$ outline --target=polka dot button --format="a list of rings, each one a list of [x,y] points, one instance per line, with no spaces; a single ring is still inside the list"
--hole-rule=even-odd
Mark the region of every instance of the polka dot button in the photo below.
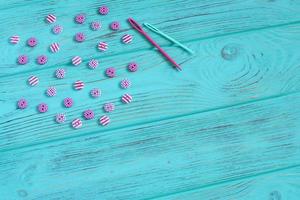
[[[116,106],[112,103],[107,103],[103,105],[103,108],[105,112],[110,112],[114,111],[115,107]]]
[[[94,98],[96,98],[100,96],[101,94],[101,90],[97,88],[95,88],[90,91],[90,95]]]
[[[107,74],[105,75],[111,78],[115,77],[116,76],[116,72],[115,68],[111,67],[109,68],[107,68],[105,73]]]
[[[115,21],[110,24],[110,28],[113,30],[119,30],[120,28],[120,23],[116,21]]]
[[[129,63],[127,67],[129,71],[133,72],[137,71],[138,67],[137,63],[133,62],[132,62],[130,63]]]
[[[90,28],[95,31],[100,29],[101,27],[101,26],[100,22],[95,21],[90,24]]]
[[[37,43],[38,43],[36,38],[32,37],[27,40],[27,45],[31,47],[33,47],[37,45]]]
[[[47,63],[48,59],[47,56],[43,55],[40,55],[39,57],[38,55],[37,62],[39,65],[43,65]]]
[[[83,114],[84,118],[88,120],[95,118],[94,117],[94,112],[93,111],[89,109],[89,110],[84,111]]]
[[[107,15],[109,11],[109,8],[106,6],[104,5],[100,7],[99,10],[98,10],[101,15]]]
[[[81,42],[85,41],[86,36],[85,35],[84,33],[80,32],[78,33],[76,33],[75,38],[75,39],[77,42]]]
[[[68,97],[64,99],[63,102],[64,106],[67,108],[68,108],[72,107],[73,103],[73,99]]]
[[[44,103],[42,103],[38,105],[38,110],[40,113],[44,113],[48,111],[48,105]]]
[[[18,58],[18,62],[20,65],[24,65],[28,63],[28,57],[25,55],[20,55]]]
[[[64,123],[66,121],[66,117],[65,114],[61,113],[60,113],[56,115],[55,119],[57,123]]]
[[[63,27],[59,25],[57,25],[52,28],[52,32],[55,34],[59,34],[63,31]]]
[[[20,109],[25,109],[28,105],[27,101],[24,99],[20,99],[17,103],[17,107]]]
[[[79,24],[83,24],[84,23],[86,18],[84,14],[79,14],[75,16],[75,22]]]

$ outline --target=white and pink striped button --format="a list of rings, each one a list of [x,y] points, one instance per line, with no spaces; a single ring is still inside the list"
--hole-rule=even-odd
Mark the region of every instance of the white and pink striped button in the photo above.
[[[56,22],[56,16],[52,14],[50,14],[46,17],[46,21],[49,23],[53,23]]]
[[[80,90],[84,88],[84,82],[79,80],[77,81],[73,84],[74,89],[76,90]]]
[[[59,44],[55,42],[56,43],[52,43],[50,46],[50,49],[52,53],[55,53],[59,51],[60,47],[60,45]]]
[[[30,76],[28,80],[28,84],[31,86],[36,86],[39,82],[39,81],[38,77],[34,76]]]
[[[99,42],[98,47],[99,50],[102,51],[106,51],[108,48],[108,44],[104,42]]]
[[[83,127],[82,126],[82,122],[78,117],[76,120],[75,118],[72,122],[72,127],[76,129]]]
[[[103,126],[105,126],[109,124],[110,122],[110,118],[108,116],[104,115],[99,119],[99,123]]]
[[[16,44],[20,41],[20,37],[18,35],[14,35],[10,37],[10,43],[15,44]]]
[[[76,56],[72,58],[72,64],[75,66],[79,65],[79,63],[80,65],[82,61],[81,57],[77,56]]]
[[[132,96],[128,94],[124,94],[121,99],[123,103],[126,103],[127,104],[131,102],[133,98],[132,97]]]
[[[126,44],[128,44],[132,42],[133,38],[133,36],[128,34],[124,34],[126,35],[122,36],[122,42]]]

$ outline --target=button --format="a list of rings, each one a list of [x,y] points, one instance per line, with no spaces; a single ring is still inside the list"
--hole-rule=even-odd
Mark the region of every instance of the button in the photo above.
[[[108,48],[108,44],[104,42],[99,42],[98,47],[99,50],[102,51],[106,51]]]
[[[131,86],[131,82],[127,79],[125,79],[120,82],[120,87],[124,89],[126,89],[130,87]]]
[[[129,63],[127,67],[129,71],[133,72],[137,71],[138,67],[137,63],[133,62],[132,62],[130,63]]]
[[[38,64],[42,65],[46,64],[48,60],[47,56],[43,55],[39,55],[41,56],[38,56],[37,61]]]
[[[95,21],[90,24],[90,28],[95,31],[99,30],[101,27],[101,23],[97,21]]]
[[[29,38],[27,41],[27,45],[31,47],[32,47],[36,46],[38,42],[36,38],[34,37]]]
[[[53,23],[56,22],[56,16],[52,14],[50,14],[46,17],[46,21],[49,23]]]
[[[49,87],[46,92],[47,96],[51,97],[56,96],[57,92],[56,93],[56,88],[54,87]]]
[[[14,35],[10,37],[10,43],[15,44],[16,44],[20,41],[20,37],[18,35]]]
[[[65,77],[66,71],[63,69],[57,69],[55,72],[55,74],[56,78],[61,79],[63,79]]]
[[[104,115],[99,119],[99,123],[103,126],[105,126],[109,124],[110,122],[110,118],[108,116]]]
[[[68,108],[72,107],[73,103],[73,99],[68,97],[64,99],[63,102],[64,106],[67,108]]]
[[[110,28],[113,30],[119,30],[120,28],[120,23],[116,21],[115,21],[110,24]]]
[[[56,115],[55,119],[57,123],[64,123],[66,121],[66,117],[65,114],[61,113],[60,113]]]
[[[98,67],[99,63],[98,60],[94,59],[93,59],[89,61],[88,65],[90,69],[94,69]]]
[[[79,24],[83,24],[84,23],[86,18],[84,14],[79,14],[75,16],[75,22]]]
[[[90,91],[90,95],[94,98],[99,98],[97,97],[101,96],[101,90],[97,88],[95,88]]]
[[[51,52],[55,53],[59,51],[60,47],[61,46],[57,43],[52,43],[50,46],[50,48]]]
[[[100,7],[99,10],[98,10],[101,15],[107,15],[109,11],[109,8],[106,6],[104,5]]]
[[[84,119],[85,118],[87,120],[93,119],[94,117],[94,112],[91,110],[89,109],[83,112]]]
[[[25,55],[20,55],[18,58],[18,62],[20,65],[24,65],[28,63],[28,57]]]
[[[105,75],[111,78],[115,77],[116,75],[116,73],[115,68],[111,67],[110,67],[108,68],[107,68],[105,73],[107,74]]]
[[[85,37],[86,38],[84,34],[85,33],[80,32],[78,33],[76,33],[75,38],[75,39],[77,42],[81,42],[85,41]]]
[[[36,86],[39,82],[39,81],[38,77],[34,76],[30,76],[28,80],[28,84],[31,86]]]
[[[72,122],[72,127],[76,129],[83,127],[82,126],[82,122],[78,117],[76,120],[75,118]]]
[[[82,61],[81,57],[77,56],[76,56],[72,58],[72,64],[75,66],[79,65],[79,63],[80,65]]]
[[[131,102],[132,100],[132,96],[129,94],[124,94],[121,98],[121,100],[122,102],[127,104]]]
[[[115,107],[116,106],[112,103],[107,103],[103,105],[103,108],[105,112],[110,112],[114,111]]]
[[[27,101],[25,100],[27,99],[20,99],[19,101],[18,99],[17,106],[19,109],[25,109],[28,105]]]
[[[74,89],[76,90],[80,90],[84,88],[84,84],[83,81],[77,80],[79,81],[76,81],[73,85]]]
[[[38,110],[40,113],[44,113],[48,111],[48,105],[44,103],[42,103],[38,105]]]
[[[121,39],[123,40],[121,41],[125,44],[128,44],[132,42],[133,38],[133,36],[128,34],[124,34],[126,35],[123,35]]]
[[[59,25],[55,25],[52,29],[52,32],[55,34],[59,34],[63,31],[63,27]]]

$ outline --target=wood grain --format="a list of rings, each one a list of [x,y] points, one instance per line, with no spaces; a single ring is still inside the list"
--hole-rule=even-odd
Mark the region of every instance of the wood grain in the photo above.
[[[299,165],[300,138],[298,132],[300,125],[300,107],[297,103],[300,99],[300,93],[272,99],[250,103],[209,112],[191,115],[117,130],[91,136],[82,137],[1,153],[0,170],[0,196],[8,196],[12,199],[16,199],[20,190],[25,191],[30,199],[99,199],[147,199],[214,184],[222,182],[228,182],[274,171],[279,171],[286,168]],[[296,177],[292,181],[298,181]]]

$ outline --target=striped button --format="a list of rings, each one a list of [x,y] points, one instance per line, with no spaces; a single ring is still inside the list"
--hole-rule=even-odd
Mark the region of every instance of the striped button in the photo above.
[[[20,37],[18,35],[14,35],[10,37],[10,43],[15,44],[16,44],[20,41]]]
[[[57,43],[52,43],[50,46],[50,50],[54,53],[58,52],[60,48],[60,45]]]
[[[55,87],[49,87],[46,92],[47,96],[52,97],[56,95],[57,94],[56,89]]]
[[[72,64],[76,66],[80,64],[81,64],[82,60],[81,57],[77,56],[76,56],[72,58]]]
[[[109,124],[110,122],[110,118],[108,116],[104,115],[99,119],[99,123],[103,126],[105,126]]]
[[[49,23],[54,23],[56,20],[56,16],[52,14],[50,14],[46,17],[46,21]]]
[[[122,42],[126,44],[128,44],[132,42],[133,38],[133,36],[128,34],[124,34],[126,35],[122,36]]]
[[[94,59],[90,60],[88,64],[89,66],[89,68],[93,69],[97,68],[99,64],[98,60]]]
[[[28,80],[28,84],[31,86],[35,86],[39,83],[39,79],[35,76],[30,76]]]
[[[83,81],[77,80],[79,81],[76,81],[73,85],[74,89],[76,90],[80,90],[84,88],[84,84]]]
[[[63,79],[64,78],[66,73],[64,69],[57,69],[55,72],[55,74],[56,78],[61,79]]]
[[[104,42],[99,42],[98,47],[99,50],[102,51],[106,51],[108,48],[108,44]]]
[[[78,117],[76,120],[75,118],[72,122],[72,127],[76,129],[80,128],[81,126],[82,128],[82,122]]]
[[[132,100],[132,96],[128,94],[124,94],[121,99],[123,103],[126,103],[127,104],[131,102]]]

